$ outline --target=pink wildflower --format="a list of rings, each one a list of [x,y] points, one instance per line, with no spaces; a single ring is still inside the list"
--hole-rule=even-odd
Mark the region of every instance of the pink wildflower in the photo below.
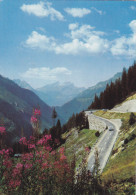
[[[43,145],[47,143],[46,139],[44,137],[40,139],[37,143],[39,145]]]
[[[53,149],[49,146],[48,145],[45,149],[48,151],[51,151]]]
[[[34,111],[34,115],[41,115],[41,114],[40,110],[36,109]]]
[[[5,127],[1,126],[0,129],[0,134],[2,135],[6,133],[6,131]]]
[[[45,135],[47,141],[50,140],[51,140],[51,135]]]
[[[30,164],[26,163],[25,165],[25,169],[31,169],[32,168],[32,164]]]
[[[15,167],[13,170],[12,176],[15,177],[18,175],[20,175],[21,171],[22,170]]]
[[[64,147],[61,147],[59,151],[59,153],[63,154],[65,149]]]
[[[28,144],[27,141],[26,137],[22,137],[19,141],[20,144],[27,145]]]
[[[31,118],[31,122],[33,123],[37,123],[38,119],[37,121],[37,117],[36,119],[33,115]]]
[[[16,168],[18,169],[22,169],[23,168],[23,164],[21,163],[17,163]]]
[[[6,158],[8,158],[11,152],[13,152],[13,150],[11,149],[5,149],[7,150],[3,149],[1,151],[0,149],[0,154],[4,156]]]
[[[9,187],[12,188],[17,188],[15,187],[20,186],[21,182],[20,180],[15,180],[11,179],[9,183]]]
[[[89,147],[85,147],[85,151],[87,152],[91,152],[90,151]]]
[[[30,141],[35,141],[35,137],[34,136],[30,136]]]
[[[6,159],[5,161],[4,159],[3,165],[7,168],[11,168],[12,164],[12,161]]]
[[[47,163],[43,163],[42,165],[42,169],[44,169],[48,167],[48,164]]]
[[[62,156],[61,154],[60,160],[66,160],[66,156],[63,154]]]
[[[33,154],[31,153],[25,153],[27,154],[22,154],[21,158],[25,163],[25,161],[29,161],[33,159]]]
[[[35,144],[29,144],[28,147],[30,149],[35,149]]]

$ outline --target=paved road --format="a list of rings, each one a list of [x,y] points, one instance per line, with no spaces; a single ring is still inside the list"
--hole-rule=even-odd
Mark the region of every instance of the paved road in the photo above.
[[[96,145],[97,150],[98,149],[99,156],[100,170],[101,168],[101,172],[105,166],[111,152],[117,137],[118,133],[118,131],[117,131],[115,126],[112,123],[105,119],[95,116],[97,119],[98,117],[100,121],[101,120],[105,122],[108,127],[112,127],[114,129],[113,131],[105,130],[105,131],[101,137]],[[90,154],[88,160],[88,169],[92,172],[94,167],[95,157],[94,158],[95,147]],[[89,113],[88,114],[89,116]]]

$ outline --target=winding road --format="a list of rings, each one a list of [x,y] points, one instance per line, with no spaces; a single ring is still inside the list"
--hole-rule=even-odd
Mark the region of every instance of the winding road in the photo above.
[[[98,150],[99,155],[100,171],[101,171],[101,173],[104,168],[107,162],[114,145],[118,134],[118,131],[113,123],[106,119],[92,115],[94,116],[100,120],[101,120],[107,124],[105,125],[109,128],[107,130],[105,130],[97,143],[90,153],[88,159],[88,171],[89,169],[92,173],[94,167],[95,157],[94,152],[95,154],[95,148],[99,149]],[[86,114],[89,115],[93,113],[89,112]],[[114,130],[111,130],[110,132],[109,127]]]

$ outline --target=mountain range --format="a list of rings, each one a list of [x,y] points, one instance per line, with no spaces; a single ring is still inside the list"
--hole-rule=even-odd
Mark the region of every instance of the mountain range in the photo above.
[[[92,102],[95,96],[95,94],[99,95],[106,87],[106,85],[111,83],[111,81],[114,82],[117,78],[121,77],[121,72],[118,73],[113,76],[113,77],[105,81],[100,82],[95,85],[84,90],[84,88],[79,88],[75,87],[72,83],[65,83],[62,85],[58,82],[48,85],[45,86],[36,90],[34,89],[28,84],[24,81],[16,80],[14,80],[18,85],[24,88],[31,90],[41,98],[44,102],[52,104],[56,109],[57,112],[60,117],[61,115],[61,122],[63,123],[67,121],[72,115],[74,113],[78,113],[83,110],[87,109],[88,107]],[[57,105],[61,104],[60,105],[62,106],[55,106],[55,103]]]
[[[116,74],[111,78],[105,81],[100,82],[93,86],[83,91],[77,96],[72,100],[68,102],[62,106],[60,107],[56,107],[56,110],[60,116],[63,116],[63,119],[66,121],[71,117],[73,113],[78,113],[83,110],[87,109],[88,107],[92,102],[95,96],[95,94],[99,95],[106,87],[106,85],[111,83],[112,82],[113,82],[120,77],[121,77],[122,73],[120,72]]]
[[[39,96],[41,100],[42,100],[50,106],[61,106],[74,98],[80,93],[85,90],[85,88],[81,88],[74,86],[74,84],[70,82],[66,82],[62,84],[58,82],[57,82],[43,86],[43,87],[37,89],[33,89],[27,82],[17,79],[13,81],[21,87],[32,91]]]
[[[11,144],[12,143],[20,137],[23,132],[23,136],[29,137],[32,133],[32,127],[30,121],[31,116],[33,112],[33,109],[39,106],[42,114],[41,115],[41,125],[42,129],[51,127],[52,125],[52,117],[51,119],[52,112],[52,108],[42,101],[35,93],[30,90],[19,87],[17,84],[9,79],[2,76],[0,76],[0,124],[4,124],[6,128],[7,134],[6,138],[7,142]]]

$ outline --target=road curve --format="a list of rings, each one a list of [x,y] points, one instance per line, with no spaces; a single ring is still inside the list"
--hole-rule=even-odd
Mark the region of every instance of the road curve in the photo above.
[[[95,150],[96,147],[98,149],[99,157],[100,169],[101,173],[104,168],[108,160],[110,154],[115,143],[116,139],[118,135],[118,131],[113,123],[106,119],[99,117],[98,117],[94,115],[94,116],[100,120],[101,120],[106,123],[106,126],[111,127],[115,130],[111,131],[108,130],[110,129],[105,130],[97,143],[93,149],[90,153],[88,159],[88,171],[89,169],[92,173],[94,166],[95,158],[94,154]],[[89,115],[92,113],[86,113]]]

